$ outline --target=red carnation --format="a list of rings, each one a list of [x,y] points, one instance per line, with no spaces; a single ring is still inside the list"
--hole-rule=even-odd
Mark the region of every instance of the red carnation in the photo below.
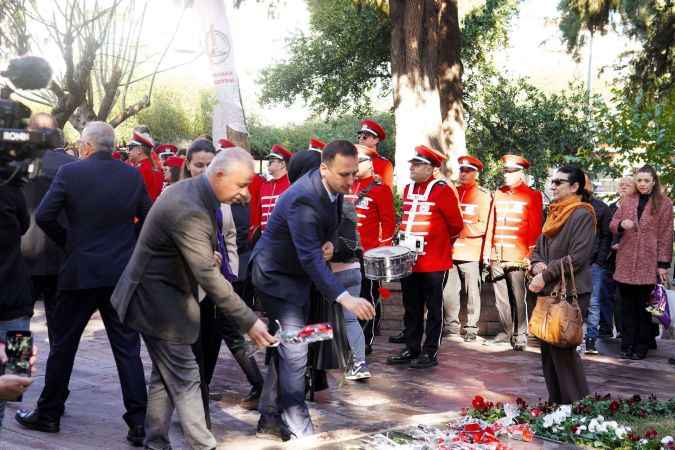
[[[616,400],[614,400],[610,403],[609,408],[611,414],[615,414],[618,410],[620,405],[618,401]]]
[[[627,438],[632,441],[636,442],[640,440],[640,437],[636,434],[633,432],[631,432],[627,434]]]
[[[541,409],[536,407],[530,410],[530,415],[533,417],[538,417],[543,413]]]
[[[645,433],[645,438],[650,439],[655,439],[658,434],[658,432],[653,428],[649,428]]]
[[[479,396],[475,396],[473,400],[472,401],[472,405],[474,409],[479,410],[484,410],[486,407],[485,402],[483,397]]]
[[[385,300],[391,297],[391,292],[389,289],[382,287],[378,288],[378,289],[380,296],[383,300]]]

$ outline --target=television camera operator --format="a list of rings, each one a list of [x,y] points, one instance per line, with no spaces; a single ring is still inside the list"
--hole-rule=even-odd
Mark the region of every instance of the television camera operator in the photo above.
[[[0,73],[0,255],[0,287],[0,342],[4,341],[8,330],[28,330],[30,318],[33,313],[33,298],[29,272],[21,253],[20,240],[30,227],[30,215],[20,186],[23,182],[38,173],[39,160],[45,150],[56,147],[62,139],[58,131],[50,129],[29,129],[27,121],[31,114],[31,110],[24,105],[11,99],[11,94],[17,89],[40,89],[46,87],[51,77],[51,70],[44,59],[34,57],[25,57],[11,61],[7,69]],[[5,402],[0,400],[0,427],[4,416]]]

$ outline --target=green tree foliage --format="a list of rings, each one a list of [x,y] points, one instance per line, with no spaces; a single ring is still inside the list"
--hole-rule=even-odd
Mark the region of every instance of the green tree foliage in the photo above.
[[[255,118],[250,118],[248,122],[250,135],[251,152],[258,158],[265,158],[273,144],[281,144],[293,152],[307,148],[310,137],[317,137],[326,142],[341,139],[355,142],[356,133],[359,128],[359,117],[346,115],[328,121],[312,120],[299,125],[280,128],[263,125]],[[390,112],[373,116],[388,132],[387,139],[378,146],[379,152],[391,160],[394,156],[393,116]]]
[[[391,23],[385,1],[327,0],[307,0],[310,16],[310,33],[294,35],[288,42],[290,56],[287,61],[269,66],[262,73],[260,81],[263,87],[260,101],[264,104],[275,103],[289,105],[300,98],[316,112],[332,115],[352,113],[358,116],[370,113],[370,100],[367,95],[374,93],[384,97],[391,95],[391,49]],[[461,56],[465,67],[470,69],[484,63],[489,52],[506,43],[508,22],[517,10],[518,0],[486,0],[484,5],[473,10],[464,18],[462,23],[463,43]]]
[[[342,113],[350,110],[369,113],[367,93],[379,86],[384,94],[388,94],[391,77],[389,63],[391,24],[387,15],[374,5],[365,3],[358,6],[351,0],[308,0],[311,33],[307,34],[297,34],[288,41],[290,57],[287,62],[270,66],[263,71],[260,81],[263,86],[261,102],[290,104],[299,97],[317,112]]]
[[[166,143],[170,143],[193,138],[193,132],[190,120],[190,112],[185,108],[182,97],[174,90],[164,88],[155,92],[152,103],[150,107],[138,113],[136,117],[137,123],[141,123],[147,125],[151,131],[153,137],[157,142]]]
[[[472,96],[467,123],[467,147],[470,153],[477,155],[487,166],[483,176],[484,183],[494,188],[500,184],[498,165],[499,158],[506,153],[521,154],[531,162],[530,173],[533,177],[535,184],[541,188],[546,179],[549,167],[573,161],[591,172],[612,172],[605,154],[596,148],[597,132],[596,119],[589,119],[591,113],[584,88],[579,84],[570,85],[568,89],[560,93],[548,94],[530,84],[524,78],[512,80],[502,76],[498,76],[480,86],[480,90]],[[600,110],[601,98],[593,97],[593,108]]]
[[[613,162],[615,168],[620,171],[626,172],[645,164],[650,164],[655,167],[661,178],[662,185],[666,187],[671,197],[675,196],[675,91],[671,90],[668,97],[657,101],[636,97],[625,96],[621,90],[615,89],[614,94],[613,111],[607,107],[598,115],[606,118],[601,127],[603,132],[602,139],[614,152],[616,156]]]
[[[638,51],[625,53],[629,60],[630,80],[625,89],[633,95],[639,90],[668,97],[674,81],[675,63],[673,56],[673,37],[675,33],[675,3],[671,0],[560,0],[558,7],[562,14],[560,26],[569,51],[578,56],[579,50],[585,43],[584,31],[605,33],[611,26],[643,45]]]

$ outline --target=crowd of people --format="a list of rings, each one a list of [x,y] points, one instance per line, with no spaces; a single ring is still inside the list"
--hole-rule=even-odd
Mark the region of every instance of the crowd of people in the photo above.
[[[593,196],[593,183],[578,166],[560,166],[549,180],[550,202],[527,182],[528,160],[509,153],[500,159],[505,184],[493,192],[478,184],[484,163],[472,155],[459,156],[458,185],[446,178],[447,156],[429,146],[417,145],[409,162],[410,180],[401,192],[400,211],[396,211],[392,163],[377,152],[378,144],[388,138],[382,125],[367,118],[356,131],[357,143],[339,139],[327,144],[313,137],[307,148],[293,153],[278,143],[269,150],[266,179],[255,172],[252,155],[226,139],[196,138],[184,153],[171,144],[156,145],[147,127],[137,127],[123,150],[116,148],[114,130],[103,122],[90,122],[83,130],[76,153],[56,148],[44,153],[42,174],[22,186],[0,185],[3,258],[0,265],[0,339],[9,330],[29,330],[35,299],[44,300],[49,342],[44,386],[35,409],[18,411],[15,418],[24,428],[57,433],[69,393],[68,386],[81,336],[94,311],[100,312],[113,352],[121,384],[130,444],[153,449],[170,449],[169,426],[175,409],[190,448],[215,448],[216,441],[210,430],[208,391],[223,339],[252,387],[240,406],[261,412],[257,433],[288,440],[314,433],[306,397],[327,387],[325,369],[342,368],[348,381],[365,381],[373,376],[367,362],[379,333],[386,290],[366,269],[364,262],[379,248],[397,248],[413,258],[409,273],[399,274],[404,309],[403,330],[388,341],[404,345],[386,363],[425,371],[437,366],[442,339],[453,336],[468,342],[478,340],[482,284],[491,282],[502,331],[487,343],[524,351],[528,345],[528,315],[539,297],[560,289],[566,260],[573,270],[573,288],[587,325],[582,350],[541,343],[541,358],[550,400],[562,405],[589,394],[580,353],[597,354],[596,339],[609,336],[621,338],[621,358],[645,359],[659,332],[645,308],[655,283],[667,283],[673,248],[673,209],[652,166],[645,166],[620,181],[620,199],[609,206]],[[332,322],[335,343],[308,346],[280,341],[277,332],[298,333],[309,323]],[[30,385],[24,377],[0,377],[0,399],[11,399]],[[56,128],[49,114],[40,113],[30,119],[32,128]],[[153,365],[147,390],[141,358],[142,339]],[[254,356],[257,347],[267,347],[265,376]],[[466,296],[466,320],[460,321],[461,294]],[[0,425],[5,404],[0,402]]]

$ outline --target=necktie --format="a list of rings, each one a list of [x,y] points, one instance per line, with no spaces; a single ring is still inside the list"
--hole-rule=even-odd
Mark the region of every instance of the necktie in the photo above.
[[[221,272],[228,281],[233,282],[238,278],[231,271],[229,264],[229,258],[222,230],[223,228],[223,218],[222,211],[219,207],[215,210],[215,214],[217,227],[216,233],[218,249],[219,253],[222,255]]]

